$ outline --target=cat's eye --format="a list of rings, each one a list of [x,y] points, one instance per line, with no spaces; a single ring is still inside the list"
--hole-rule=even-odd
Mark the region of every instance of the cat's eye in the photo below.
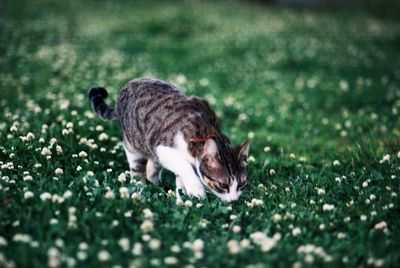
[[[243,181],[245,182],[241,182],[238,186],[238,189],[241,190],[243,190],[247,185],[247,181]]]
[[[225,190],[229,190],[229,185],[225,183],[220,183],[219,181],[218,185],[221,189]]]

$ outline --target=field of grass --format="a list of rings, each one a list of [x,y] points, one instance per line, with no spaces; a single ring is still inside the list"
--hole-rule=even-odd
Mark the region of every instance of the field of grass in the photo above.
[[[0,18],[0,267],[142,267],[155,266],[196,267],[304,267],[312,266],[395,267],[400,264],[400,30],[400,22],[378,19],[360,9],[340,10],[293,10],[253,3],[186,1],[129,2],[115,1],[8,1],[1,2]],[[187,198],[180,203],[175,200],[173,175],[164,171],[161,187],[141,184],[140,179],[126,176],[128,166],[121,143],[121,132],[115,123],[100,120],[91,110],[86,95],[90,85],[104,85],[110,92],[109,104],[114,103],[118,90],[130,80],[142,76],[152,76],[175,83],[188,94],[205,97],[217,112],[225,133],[237,144],[250,138],[249,185],[239,201],[230,205],[209,196],[207,200]]]

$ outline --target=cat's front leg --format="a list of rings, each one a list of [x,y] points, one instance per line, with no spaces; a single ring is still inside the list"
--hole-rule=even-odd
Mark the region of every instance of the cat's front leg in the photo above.
[[[181,179],[182,183],[184,187],[185,191],[188,195],[195,196],[201,198],[205,198],[206,196],[206,194],[204,186],[201,182],[199,178],[196,176],[187,176],[182,178]]]
[[[158,184],[160,180],[161,167],[159,164],[152,160],[148,159],[146,167],[146,176],[149,181],[156,185],[158,185]]]
[[[182,180],[179,176],[176,176],[176,195],[177,199],[181,199],[181,195],[180,192],[184,193],[185,195],[186,193]]]
[[[163,167],[169,170],[174,173],[177,177],[179,181],[183,186],[187,194],[201,198],[203,198],[206,196],[205,189],[199,178],[197,176],[193,169],[192,165],[187,161],[177,149],[165,146],[157,146],[156,153],[159,161]]]

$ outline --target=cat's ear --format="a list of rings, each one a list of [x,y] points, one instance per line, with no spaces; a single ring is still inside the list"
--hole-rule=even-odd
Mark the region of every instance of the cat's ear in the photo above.
[[[208,139],[205,143],[203,149],[203,156],[208,156],[215,157],[217,153],[217,146],[214,140],[212,139]]]
[[[238,147],[238,151],[239,159],[240,159],[244,161],[246,161],[247,157],[248,157],[249,149],[250,144],[249,141],[247,141],[245,142]]]

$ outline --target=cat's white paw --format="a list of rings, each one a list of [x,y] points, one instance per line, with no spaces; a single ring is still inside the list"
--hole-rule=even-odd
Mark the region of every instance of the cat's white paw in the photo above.
[[[194,188],[186,189],[186,193],[191,196],[192,196],[202,199],[206,197],[206,193],[204,187],[197,187],[199,188]]]
[[[176,197],[179,199],[181,199],[181,193],[186,194],[186,192],[182,181],[180,177],[178,176],[176,176]]]

